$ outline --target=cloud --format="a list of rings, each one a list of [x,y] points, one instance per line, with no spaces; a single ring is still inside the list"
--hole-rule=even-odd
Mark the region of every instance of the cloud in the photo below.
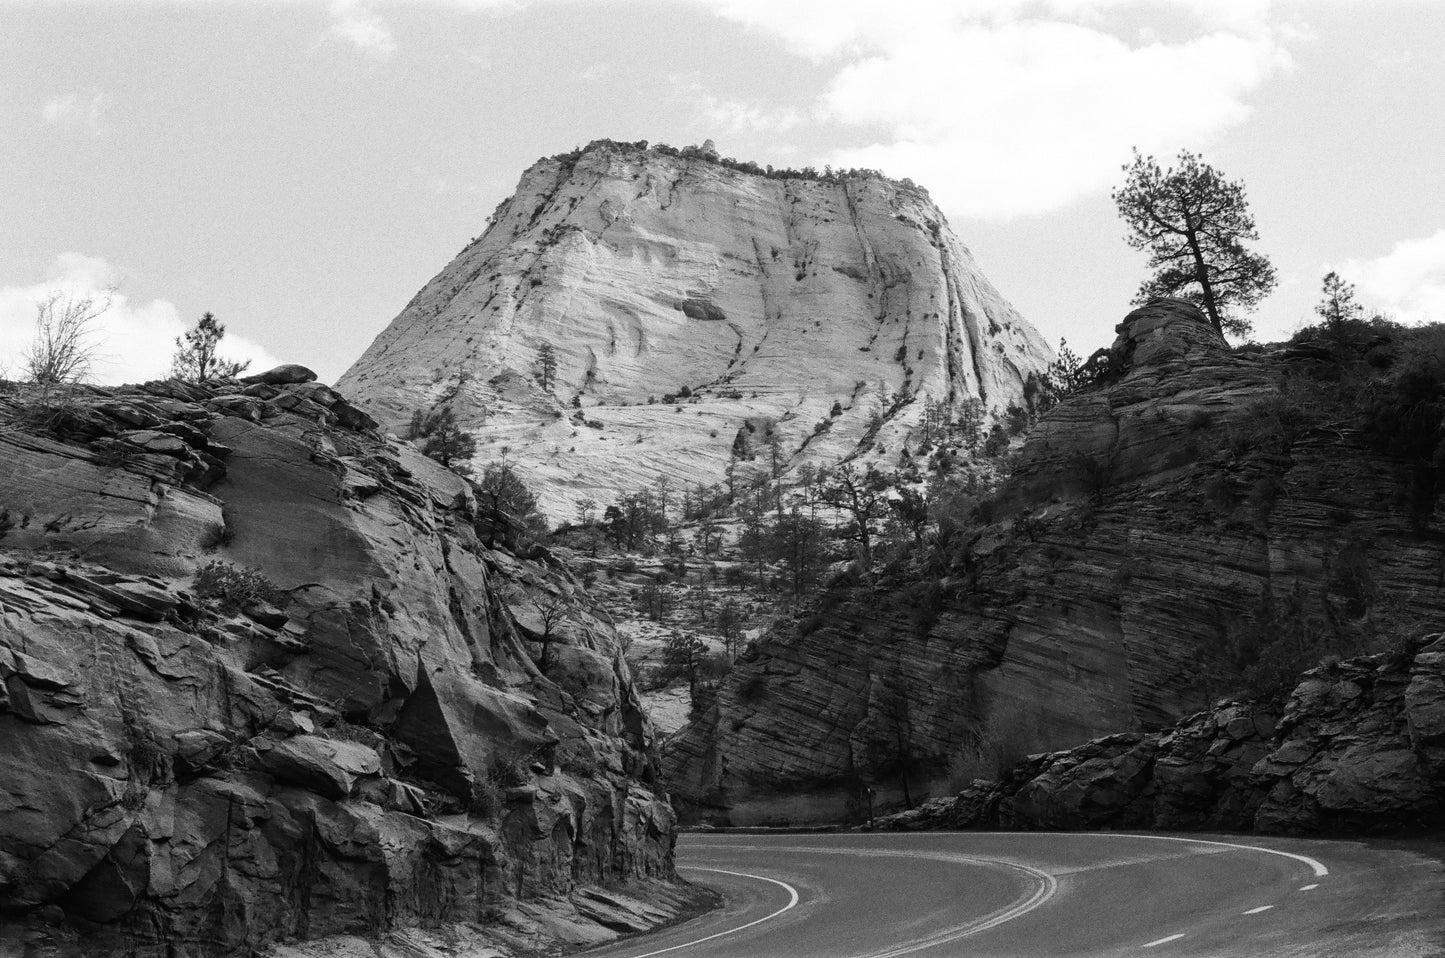
[[[45,281],[27,285],[0,285],[0,374],[19,376],[25,352],[31,345],[37,306],[56,292],[69,299],[93,298],[97,304],[110,304],[93,323],[91,340],[97,354],[91,373],[96,382],[108,385],[162,378],[168,374],[176,339],[194,323],[183,320],[174,304],[160,298],[146,303],[134,303],[118,289],[122,274],[102,259],[68,252],[57,258]],[[279,364],[266,349],[240,335],[228,332],[223,342],[221,354],[232,359],[251,360],[253,369],[267,369]]]
[[[397,45],[386,23],[381,17],[365,11],[353,0],[335,0],[331,5],[332,23],[330,29],[332,35],[349,43],[363,54],[384,61],[389,60],[397,50]]]
[[[839,150],[832,165],[874,167],[927,184],[942,205],[974,216],[996,218],[1045,213],[1112,185],[1135,145],[1146,153],[1196,148],[1250,113],[1244,97],[1282,65],[1282,53],[1271,39],[1213,32],[1181,43],[1132,45],[1112,35],[1076,23],[1030,21],[990,26],[969,26],[931,37],[921,37],[877,56],[850,63],[840,71],[824,96],[825,110],[843,124],[884,129],[884,136],[870,145]]]
[[[1360,297],[1373,307],[1382,308],[1399,320],[1407,322],[1445,322],[1445,228],[1427,237],[1401,241],[1388,253],[1377,258],[1348,260],[1335,267],[1341,276],[1356,284]]]
[[[757,133],[777,134],[792,130],[809,121],[804,111],[791,107],[774,107],[730,97],[719,97],[709,94],[701,84],[674,76],[672,83],[681,98],[695,111],[708,130],[724,134]]]
[[[86,128],[96,135],[100,134],[100,119],[108,104],[108,98],[103,91],[95,90],[88,96],[72,92],[56,95],[42,104],[41,115],[45,123],[62,128]]]
[[[722,17],[777,38],[790,52],[837,69],[813,111],[793,115],[832,125],[850,145],[814,159],[840,167],[870,167],[926,184],[943,207],[972,216],[1001,219],[1050,212],[1114,184],[1134,145],[1147,153],[1197,149],[1250,114],[1246,96],[1291,64],[1285,44],[1293,28],[1268,21],[1268,0],[1176,0],[1150,4],[1133,0],[899,0],[884,14],[873,0],[693,0]],[[731,114],[742,127],[751,114],[741,105]]]

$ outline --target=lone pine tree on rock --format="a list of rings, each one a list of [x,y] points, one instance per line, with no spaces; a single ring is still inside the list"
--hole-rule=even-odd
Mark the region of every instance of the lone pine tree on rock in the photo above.
[[[247,369],[250,364],[250,360],[238,361],[217,356],[217,348],[225,333],[225,326],[218,321],[211,312],[205,312],[195,326],[176,339],[177,350],[172,356],[172,376],[185,381],[198,383],[213,379],[234,376]]]
[[[1162,168],[1154,157],[1140,155],[1136,149],[1133,162],[1123,167],[1127,175],[1124,185],[1110,194],[1131,233],[1125,238],[1131,247],[1149,251],[1148,266],[1156,272],[1142,283],[1134,302],[1140,305],[1158,296],[1176,296],[1196,302],[1219,331],[1243,337],[1251,331],[1252,323],[1244,316],[1277,285],[1275,270],[1266,257],[1245,248],[1242,241],[1258,239],[1258,232],[1246,201],[1242,182],[1229,181],[1197,155],[1184,150],[1178,155],[1178,167]]]

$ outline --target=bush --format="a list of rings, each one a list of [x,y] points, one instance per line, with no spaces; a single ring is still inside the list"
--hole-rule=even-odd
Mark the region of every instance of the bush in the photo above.
[[[254,602],[275,604],[283,597],[280,588],[257,569],[247,567],[239,568],[218,560],[213,560],[196,572],[193,582],[193,588],[200,597],[215,600],[223,610],[234,612]]]

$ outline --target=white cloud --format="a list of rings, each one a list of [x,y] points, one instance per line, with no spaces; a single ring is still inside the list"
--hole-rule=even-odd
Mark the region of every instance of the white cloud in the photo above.
[[[1267,0],[1177,0],[1150,4],[1133,0],[901,0],[882,12],[875,0],[691,0],[736,23],[773,35],[795,54],[838,67],[813,116],[841,126],[857,144],[814,159],[841,167],[871,167],[925,184],[944,208],[970,215],[1000,219],[1049,212],[1114,184],[1133,147],[1158,154],[1199,148],[1250,113],[1245,97],[1290,63],[1284,44],[1289,28],[1269,24]],[[737,104],[730,114],[739,128],[769,115]],[[1146,15],[1172,28],[1140,33],[1140,22]],[[1104,25],[1107,16],[1119,18],[1114,32]]]
[[[385,21],[380,17],[361,8],[355,0],[335,0],[331,5],[332,23],[330,29],[332,35],[349,43],[362,53],[382,61],[389,60],[397,50],[397,45]]]
[[[111,385],[166,377],[177,338],[195,322],[182,319],[173,303],[160,299],[135,304],[117,288],[122,274],[102,259],[68,252],[57,258],[45,281],[27,285],[0,285],[0,373],[18,376],[25,351],[31,345],[37,306],[54,293],[76,299],[87,297],[110,304],[92,325],[92,341],[97,352],[91,375],[96,382]],[[272,368],[279,363],[265,348],[232,332],[227,333],[220,352],[229,359],[251,360],[253,370]]]
[[[88,96],[72,92],[56,95],[42,104],[41,115],[44,121],[50,125],[65,128],[85,127],[98,136],[100,129],[100,119],[108,104],[108,98],[103,91],[96,90]]]
[[[1407,322],[1445,322],[1445,228],[1429,236],[1400,242],[1388,253],[1377,258],[1349,260],[1335,267],[1341,276],[1356,284],[1361,299],[1373,307],[1382,308],[1399,320]]]

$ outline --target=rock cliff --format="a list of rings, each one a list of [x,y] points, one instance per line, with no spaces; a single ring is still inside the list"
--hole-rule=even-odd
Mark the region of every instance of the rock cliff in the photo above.
[[[672,877],[673,812],[656,787],[654,746],[611,627],[598,619],[570,573],[541,549],[527,555],[482,545],[469,484],[403,444],[380,437],[373,421],[301,367],[285,367],[246,381],[79,390],[59,401],[0,395],[0,748],[0,953],[236,955],[288,941],[287,955],[313,954],[311,942],[363,941],[365,954],[440,954],[467,943],[503,947],[599,940],[662,918],[679,902],[664,884]],[[545,636],[537,611],[543,603],[567,606],[567,619]]]
[[[1439,827],[1445,820],[1445,635],[1403,642],[1390,652],[1333,663],[1305,673],[1280,714],[1239,702],[1198,713],[1164,732],[1115,734],[1066,751],[1028,757],[998,782],[979,780],[961,793],[879,821],[877,827],[898,830],[995,826],[1014,828],[1085,829],[1111,828],[1216,829],[1269,832],[1364,833]]]
[[[938,401],[978,400],[995,413],[1021,400],[1025,379],[1048,363],[1050,349],[988,282],[923,190],[874,175],[813,179],[769,177],[753,165],[719,162],[715,154],[599,141],[576,153],[540,160],[524,173],[515,194],[497,207],[485,232],[423,288],[340,381],[339,386],[389,426],[398,429],[417,410],[447,404],[482,441],[483,454],[504,450],[556,520],[570,520],[580,497],[606,503],[668,476],[676,490],[686,483],[719,483],[732,457],[753,458],[774,437],[788,463],[832,463],[852,454],[896,460],[903,437],[918,421],[926,396]],[[555,370],[544,388],[538,370],[543,347],[553,350]]]
[[[1300,371],[1314,360],[1297,350],[1232,351],[1192,307],[1179,301],[1157,301],[1125,318],[1112,351],[1113,380],[1074,396],[1044,417],[1023,447],[1013,475],[976,516],[966,542],[937,559],[935,574],[911,572],[829,592],[819,609],[762,641],[723,682],[714,705],[669,743],[665,767],[675,803],[691,819],[724,822],[859,820],[871,788],[878,808],[945,791],[968,756],[999,749],[1017,754],[1070,747],[1104,734],[1161,729],[1238,689],[1239,675],[1262,670],[1282,647],[1322,655],[1423,633],[1445,613],[1445,542],[1408,507],[1406,466],[1372,452],[1351,419],[1302,422],[1292,401]]]

